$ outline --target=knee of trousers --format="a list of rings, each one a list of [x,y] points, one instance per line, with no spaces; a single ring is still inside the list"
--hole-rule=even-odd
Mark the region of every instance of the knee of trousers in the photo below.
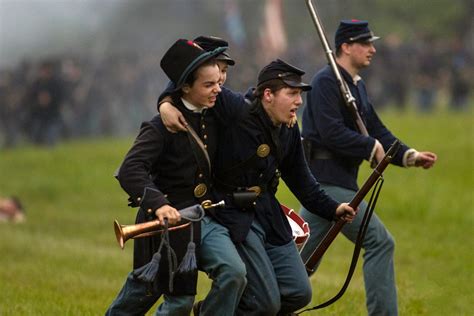
[[[245,288],[247,282],[246,273],[246,269],[244,264],[230,265],[225,264],[220,267],[220,278],[224,282],[240,288]]]
[[[282,297],[282,310],[289,311],[295,311],[304,307],[310,303],[312,299],[312,291],[310,282],[309,281],[302,284],[300,284],[297,289],[296,287],[292,293]]]
[[[375,235],[377,236],[367,238],[364,243],[364,248],[368,251],[373,250],[382,251],[386,253],[393,253],[395,248],[395,241],[392,235],[387,231],[386,230],[383,234]]]
[[[172,308],[173,312],[173,314],[178,315],[189,315],[191,312],[193,308],[194,300],[194,296],[190,296],[185,298],[184,298],[178,303],[173,304]]]
[[[307,305],[311,302],[312,298],[312,290],[311,285],[308,281],[305,287],[303,285],[300,291],[300,297],[301,305],[298,309],[303,307]]]
[[[259,300],[257,303],[256,301],[253,307],[252,305],[252,315],[277,315],[281,308],[281,304],[280,297],[275,295],[276,296],[271,296],[263,300]]]

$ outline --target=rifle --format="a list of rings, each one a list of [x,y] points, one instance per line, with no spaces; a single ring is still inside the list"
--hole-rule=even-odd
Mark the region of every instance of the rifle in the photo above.
[[[350,268],[344,284],[339,293],[329,300],[312,308],[304,310],[298,314],[311,310],[323,308],[337,301],[344,293],[349,283],[356,266],[363,240],[367,231],[368,225],[376,203],[377,197],[383,182],[383,172],[391,161],[394,156],[398,151],[400,147],[400,142],[397,138],[391,146],[383,158],[374,169],[371,174],[349,203],[349,204],[355,211],[359,205],[375,184],[375,188],[361,224],[357,238]],[[336,222],[330,229],[305,263],[305,265],[308,275],[311,275],[315,270],[316,265],[347,222],[340,218]],[[375,193],[375,199],[373,199]]]
[[[337,82],[345,103],[349,110],[352,116],[358,130],[361,134],[365,136],[369,136],[368,132],[365,125],[361,118],[357,108],[356,100],[352,95],[348,87],[346,82],[343,80],[336,62],[334,54],[329,44],[327,39],[321,22],[316,10],[313,5],[311,0],[306,0],[307,5],[311,16],[322,44],[328,61],[336,77]]]
[[[355,211],[359,205],[367,194],[371,189],[379,178],[383,177],[383,172],[399,149],[400,145],[400,141],[396,140],[391,146],[383,158],[374,169],[371,174],[352,199],[349,204]],[[313,273],[317,262],[319,261],[336,237],[346,223],[345,219],[338,219],[334,225],[330,229],[318,246],[305,263],[308,273]]]

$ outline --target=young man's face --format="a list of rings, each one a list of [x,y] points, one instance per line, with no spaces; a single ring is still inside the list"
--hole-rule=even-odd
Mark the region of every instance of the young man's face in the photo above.
[[[200,107],[205,107],[210,108],[214,106],[218,95],[221,91],[219,83],[221,77],[219,67],[215,64],[213,65],[208,65],[202,66],[195,71],[196,79],[192,85],[193,86],[186,85],[182,88],[183,94],[183,98],[195,106]]]
[[[350,53],[352,63],[355,68],[360,69],[367,67],[370,65],[372,58],[376,52],[376,50],[372,42],[356,42],[354,43],[348,44],[348,48]]]
[[[0,213],[8,215],[9,217],[13,217],[18,211],[18,209],[14,202],[11,199],[7,198],[0,198]]]
[[[265,103],[269,106],[265,106],[265,110],[270,117],[272,121],[275,125],[287,124],[296,117],[296,112],[301,104],[303,103],[301,93],[302,95],[302,89],[299,88],[285,87],[273,93],[270,89],[266,89],[263,97],[266,102]]]
[[[217,64],[219,68],[220,74],[220,84],[222,85],[225,83],[227,75],[227,71],[229,66],[227,62],[226,61],[218,60],[217,59]]]

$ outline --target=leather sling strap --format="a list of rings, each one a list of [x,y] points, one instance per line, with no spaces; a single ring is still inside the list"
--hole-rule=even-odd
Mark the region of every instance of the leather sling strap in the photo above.
[[[207,150],[204,145],[204,144],[193,128],[188,124],[186,127],[188,132],[188,137],[192,146],[195,157],[199,166],[203,171],[207,171],[207,175],[211,176],[211,164],[209,156]],[[203,154],[204,158],[198,154],[199,151]]]

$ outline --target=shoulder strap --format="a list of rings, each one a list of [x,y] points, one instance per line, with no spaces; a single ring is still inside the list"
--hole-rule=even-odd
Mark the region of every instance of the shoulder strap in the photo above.
[[[207,171],[207,175],[210,176],[211,174],[211,164],[209,156],[207,150],[204,145],[202,141],[193,128],[188,124],[186,128],[188,132],[187,134],[193,149],[193,154],[194,154],[199,167],[204,171]],[[202,152],[202,155],[197,154]]]

